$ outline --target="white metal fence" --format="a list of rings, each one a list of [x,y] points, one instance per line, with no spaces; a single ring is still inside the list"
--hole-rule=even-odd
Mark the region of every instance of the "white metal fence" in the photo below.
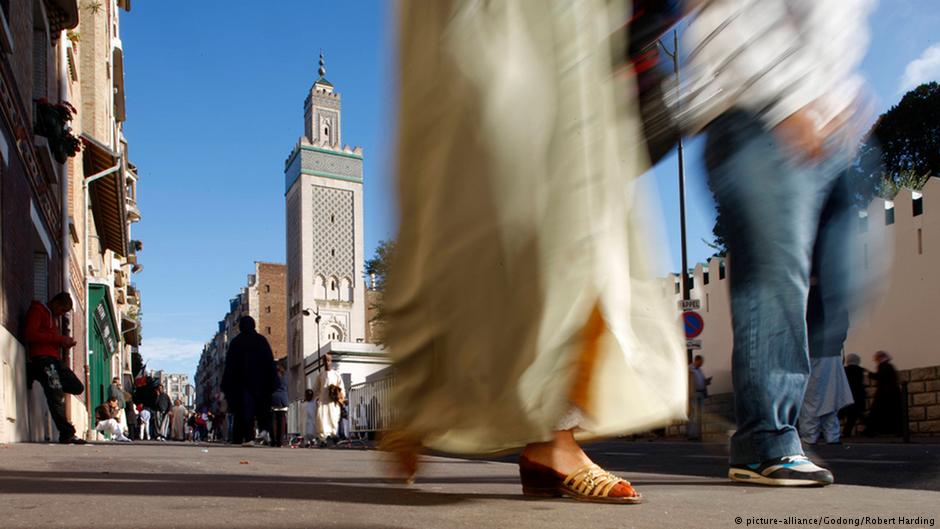
[[[395,411],[391,402],[391,394],[395,378],[391,374],[387,377],[354,385],[350,389],[348,397],[348,405],[350,432],[355,434],[380,432],[391,427],[395,418]]]
[[[370,434],[386,430],[391,426],[395,417],[395,411],[391,403],[391,393],[394,382],[394,376],[390,375],[384,378],[352,385],[347,396],[347,406],[349,425],[349,433],[354,434]],[[288,432],[302,436],[304,432],[304,401],[300,400],[290,403],[288,411]]]

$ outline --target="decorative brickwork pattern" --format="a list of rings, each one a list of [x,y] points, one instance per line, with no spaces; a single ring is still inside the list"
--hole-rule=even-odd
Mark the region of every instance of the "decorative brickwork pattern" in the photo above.
[[[352,191],[317,186],[313,186],[313,206],[312,210],[313,220],[312,264],[314,273],[329,277],[355,277],[354,226],[354,199]]]

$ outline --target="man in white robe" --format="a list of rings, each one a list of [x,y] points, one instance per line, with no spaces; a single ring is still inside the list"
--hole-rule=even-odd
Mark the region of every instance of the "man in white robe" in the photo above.
[[[341,403],[345,398],[342,379],[339,373],[333,369],[331,354],[327,353],[324,357],[325,369],[319,373],[313,388],[317,401],[317,438],[320,444],[325,444],[327,439],[335,438],[338,432],[341,410]],[[338,401],[331,395],[330,386],[338,386]]]

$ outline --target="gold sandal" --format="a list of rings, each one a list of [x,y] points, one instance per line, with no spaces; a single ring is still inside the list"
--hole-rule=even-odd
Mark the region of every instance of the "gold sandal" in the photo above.
[[[565,476],[548,467],[521,457],[519,463],[520,476],[524,495],[539,497],[568,497],[582,501],[625,504],[637,504],[643,501],[642,495],[635,490],[629,482],[607,471],[595,464],[589,464]]]

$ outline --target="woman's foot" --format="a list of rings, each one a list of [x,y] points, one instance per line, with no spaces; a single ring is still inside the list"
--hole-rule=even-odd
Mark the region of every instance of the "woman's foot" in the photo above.
[[[604,470],[591,461],[574,439],[573,434],[570,430],[556,432],[553,441],[527,445],[520,456],[519,465],[524,495],[532,496],[555,497],[566,496],[585,501],[616,503],[641,503],[642,497],[628,482]]]
[[[422,447],[420,442],[413,436],[404,431],[394,430],[383,436],[379,444],[379,449],[391,453],[394,457],[394,467],[392,472],[395,477],[401,479],[407,486],[414,483],[418,467],[418,456]]]

